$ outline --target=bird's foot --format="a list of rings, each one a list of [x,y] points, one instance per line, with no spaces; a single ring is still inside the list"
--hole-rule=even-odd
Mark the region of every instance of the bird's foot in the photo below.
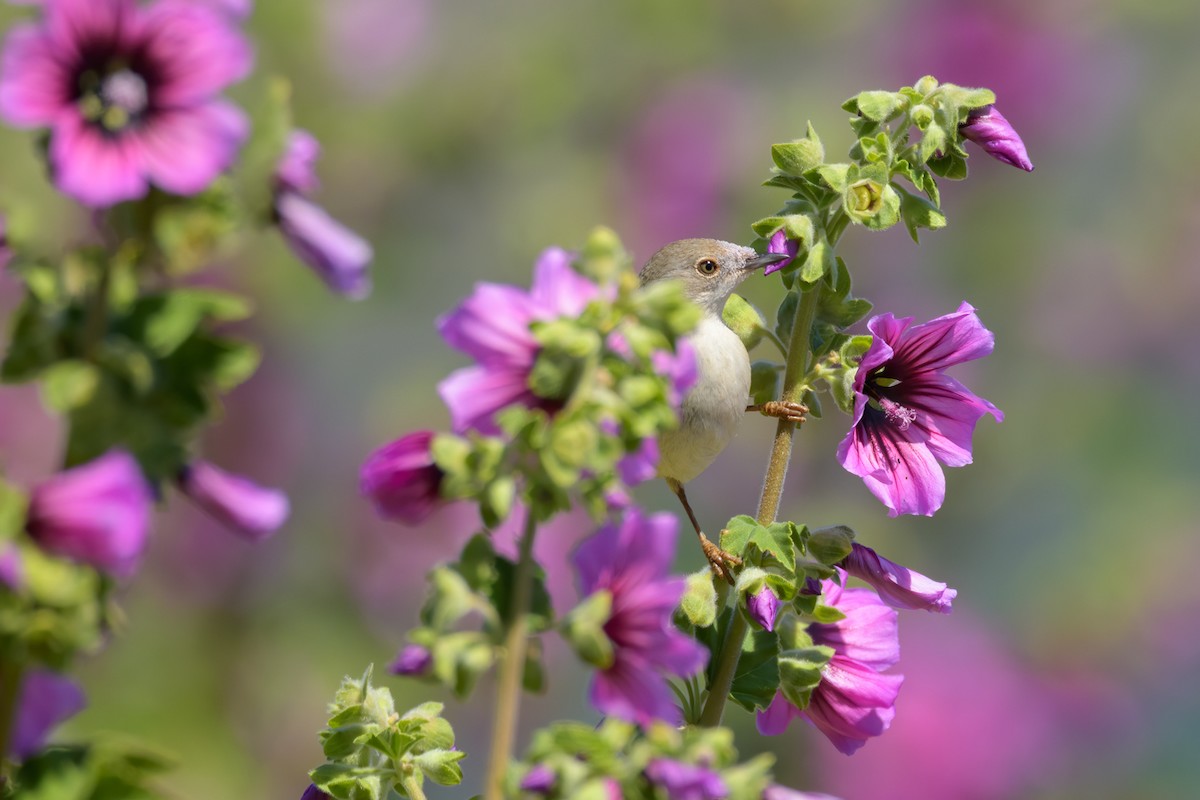
[[[723,579],[731,585],[735,584],[736,580],[731,567],[740,567],[743,563],[740,558],[724,550],[712,542],[702,533],[698,532],[702,549],[715,575],[719,578]]]
[[[756,411],[765,416],[773,417],[793,422],[799,425],[805,421],[809,408],[801,403],[779,400],[748,406],[747,411]]]

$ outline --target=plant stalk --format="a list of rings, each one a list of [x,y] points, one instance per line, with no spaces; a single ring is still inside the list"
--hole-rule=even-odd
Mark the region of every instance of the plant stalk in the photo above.
[[[519,706],[528,642],[528,614],[532,596],[533,554],[533,542],[536,529],[535,516],[532,509],[527,509],[527,518],[524,532],[519,543],[519,558],[515,574],[509,626],[503,646],[504,652],[497,679],[494,723],[484,796],[486,800],[502,800],[504,780],[513,748],[518,719]]]
[[[14,725],[20,688],[23,677],[23,669],[21,664],[14,662],[0,663],[0,790],[5,787],[8,779],[7,770],[7,757],[10,747],[10,740]]]

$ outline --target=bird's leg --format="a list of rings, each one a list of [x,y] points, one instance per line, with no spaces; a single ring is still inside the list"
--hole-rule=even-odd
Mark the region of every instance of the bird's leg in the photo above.
[[[699,539],[701,547],[714,573],[725,580],[732,586],[736,581],[730,569],[731,566],[741,566],[742,562],[740,558],[724,550],[709,540],[703,532],[687,498],[683,484],[671,478],[666,478],[668,485],[681,502],[688,517],[692,524]]]
[[[806,415],[809,411],[808,407],[801,403],[780,400],[747,406],[746,412],[758,412],[765,416],[778,418],[801,424],[806,420]]]

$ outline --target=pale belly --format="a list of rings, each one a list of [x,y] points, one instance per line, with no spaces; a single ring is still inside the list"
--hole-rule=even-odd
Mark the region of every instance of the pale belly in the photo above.
[[[692,337],[697,353],[698,379],[682,402],[680,427],[660,436],[659,475],[686,483],[704,471],[732,440],[744,414],[749,395],[751,375],[748,354],[737,336],[717,319],[704,320]]]

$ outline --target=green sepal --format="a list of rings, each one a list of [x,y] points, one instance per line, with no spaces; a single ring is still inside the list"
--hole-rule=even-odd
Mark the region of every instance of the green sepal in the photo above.
[[[825,164],[816,169],[816,173],[827,186],[839,195],[845,192],[849,182],[849,176],[852,165],[846,163]]]
[[[774,163],[785,175],[797,177],[803,176],[806,172],[824,161],[824,149],[810,121],[805,138],[795,140],[791,142],[773,145],[771,150]]]
[[[911,194],[898,185],[892,184],[901,197],[901,215],[910,235],[914,242],[919,242],[917,229],[921,227],[933,230],[944,228],[947,224],[947,219],[941,210],[933,203],[921,196]]]
[[[864,91],[844,102],[841,107],[848,112],[860,114],[867,119],[876,122],[885,122],[898,116],[906,107],[908,100],[902,93],[883,91]]]
[[[930,123],[926,127],[918,149],[918,158],[921,163],[926,163],[937,153],[945,150],[947,139],[947,135],[945,129],[939,125]]]
[[[767,322],[761,311],[739,294],[733,293],[729,298],[722,312],[722,320],[741,340],[747,351],[751,350],[759,344],[763,338]]]
[[[433,749],[420,754],[414,757],[413,762],[428,779],[437,784],[447,786],[456,785],[462,782],[463,776],[462,770],[458,763],[467,755],[463,752],[455,750]]]
[[[605,285],[615,280],[621,271],[628,267],[630,258],[618,236],[612,229],[599,225],[589,233],[580,249],[574,266],[581,274],[600,285]]]
[[[599,669],[607,669],[612,665],[614,657],[614,645],[604,631],[604,626],[611,617],[612,607],[612,593],[602,590],[593,593],[584,599],[564,617],[560,625],[560,630],[564,638],[584,662]]]
[[[813,691],[820,683],[822,669],[828,664],[834,653],[833,648],[825,646],[810,646],[810,647],[790,649],[781,652],[778,658],[779,690],[792,705],[801,710],[807,708]]]
[[[939,86],[939,94],[959,108],[968,111],[994,104],[996,100],[994,92],[985,88],[975,88],[963,87],[948,83]]]
[[[822,232],[809,247],[807,256],[800,270],[799,279],[808,284],[815,283],[835,267],[836,262],[833,248]]]
[[[931,158],[927,163],[929,168],[934,174],[949,180],[964,180],[968,175],[968,170],[966,158],[956,147],[952,147],[940,157]]]

